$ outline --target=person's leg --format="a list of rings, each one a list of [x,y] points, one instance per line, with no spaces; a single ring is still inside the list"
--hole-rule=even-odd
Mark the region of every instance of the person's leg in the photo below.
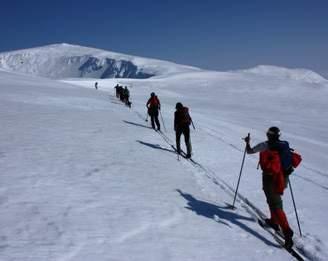
[[[264,174],[263,174],[262,178],[263,190],[265,194],[266,200],[270,210],[270,216],[271,214],[270,220],[269,222],[273,224],[278,224],[278,221],[275,215],[275,209],[283,207],[282,206],[282,202],[281,198],[279,194],[274,193],[273,188],[273,179],[272,175]]]
[[[155,115],[155,120],[157,127],[158,130],[160,130],[160,123],[158,118],[158,114],[156,117]]]
[[[154,130],[155,128],[155,118],[154,114],[150,114],[151,120],[151,125]]]
[[[177,151],[180,155],[181,150],[180,143],[182,132],[182,130],[178,128],[176,131],[176,145]]]
[[[158,109],[154,109],[154,119],[158,130],[160,130],[160,123],[158,118],[159,114]]]
[[[190,134],[190,130],[189,126],[186,126],[183,130],[183,132],[185,140],[186,147],[187,151],[187,155],[185,156],[190,157],[191,157],[192,147],[191,148]]]
[[[292,239],[293,235],[293,232],[289,225],[285,212],[283,210],[283,205],[281,197],[281,195],[275,192],[273,188],[273,180],[272,176],[267,175],[263,175],[263,189],[270,209],[271,217],[268,221],[265,221],[271,226],[276,229],[276,226],[279,225],[285,237],[285,246],[289,248],[292,247],[293,243]]]

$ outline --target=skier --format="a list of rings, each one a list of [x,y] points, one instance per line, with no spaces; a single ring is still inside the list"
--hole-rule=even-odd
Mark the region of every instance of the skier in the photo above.
[[[116,97],[119,98],[120,96],[120,87],[118,83],[114,88],[115,88],[116,93]]]
[[[124,102],[124,92],[123,94],[124,89],[123,86],[119,86],[119,97],[122,102]]]
[[[157,130],[160,131],[160,123],[158,118],[159,112],[161,106],[160,102],[158,98],[155,94],[156,93],[152,92],[150,97],[146,104],[147,110],[148,108],[148,113],[151,118],[151,124],[153,129],[155,129],[155,124],[156,122]]]
[[[128,89],[126,85],[125,88],[123,90],[123,95],[124,99],[123,97],[124,100],[123,100],[126,105],[130,107],[131,107],[131,102],[130,104],[129,98],[130,94]]]
[[[177,104],[176,102],[176,110],[174,116],[174,129],[176,133],[176,143],[177,153],[179,154],[181,153],[180,140],[182,134],[184,135],[187,151],[186,158],[191,158],[191,152],[192,150],[190,138],[190,127],[189,127],[192,121],[192,120],[189,114],[189,110],[188,108],[183,106],[182,103],[178,102]]]
[[[279,225],[285,237],[285,246],[288,250],[293,246],[293,242],[292,238],[294,234],[288,223],[286,215],[283,209],[283,203],[281,197],[286,186],[286,181],[289,174],[293,171],[290,169],[284,169],[283,162],[285,159],[282,157],[288,157],[290,150],[288,142],[279,140],[280,132],[279,127],[270,127],[267,132],[267,141],[258,144],[252,148],[250,145],[250,140],[249,136],[244,139],[246,143],[246,152],[249,154],[260,153],[260,163],[262,170],[262,185],[270,211],[271,217],[265,221],[268,225],[278,231]],[[275,160],[275,155],[277,155]],[[274,170],[275,167],[277,171]]]
[[[95,88],[97,91],[98,87],[98,82],[95,82]]]

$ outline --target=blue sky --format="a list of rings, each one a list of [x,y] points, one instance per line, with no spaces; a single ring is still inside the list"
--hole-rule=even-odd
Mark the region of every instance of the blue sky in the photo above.
[[[226,70],[252,67],[259,64],[267,64],[291,67],[302,67],[311,69],[328,76],[328,1],[280,0],[142,0],[113,1],[109,0],[77,1],[62,0],[46,1],[36,0],[24,1],[12,0],[1,2],[0,29],[1,33],[0,52],[63,42],[88,46],[135,55],[173,61],[178,63],[192,65],[207,69]]]

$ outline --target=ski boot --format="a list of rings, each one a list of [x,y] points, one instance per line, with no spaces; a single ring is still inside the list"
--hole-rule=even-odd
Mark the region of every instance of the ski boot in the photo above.
[[[286,249],[290,249],[292,248],[294,243],[293,242],[292,238],[294,234],[294,232],[290,229],[286,231],[284,231],[283,235],[284,233],[285,241],[285,247]]]
[[[265,218],[265,221],[266,225],[267,225],[276,231],[279,231],[279,225],[275,223],[272,219],[267,218],[266,220]]]

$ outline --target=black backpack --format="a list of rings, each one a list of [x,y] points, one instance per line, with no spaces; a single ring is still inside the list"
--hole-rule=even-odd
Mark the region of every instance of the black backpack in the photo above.
[[[268,142],[269,148],[269,150],[277,151],[279,154],[282,168],[285,175],[290,175],[294,170],[292,158],[293,158],[293,153],[292,155],[293,149],[291,149],[288,142],[287,141],[283,141],[277,140],[279,141],[272,142]]]

